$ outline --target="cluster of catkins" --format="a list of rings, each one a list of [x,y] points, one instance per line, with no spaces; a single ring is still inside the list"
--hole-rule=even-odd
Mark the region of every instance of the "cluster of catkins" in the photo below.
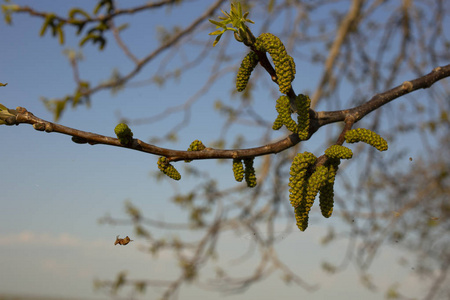
[[[316,164],[317,159],[314,154],[307,152],[297,154],[292,163],[290,171],[289,188],[290,195],[289,198],[291,204],[294,208],[296,221],[298,227],[302,232],[307,228],[308,224],[309,213],[316,197],[320,193],[319,200],[319,204],[322,215],[327,218],[331,216],[334,204],[334,183],[339,164],[341,159],[350,159],[353,155],[351,149],[340,145],[332,145],[325,151],[326,161],[322,164]],[[345,138],[347,143],[364,142],[381,151],[387,150],[387,142],[380,136],[374,132],[367,129],[357,128],[346,132]]]
[[[280,96],[276,104],[276,108],[278,116],[273,125],[274,130],[280,129],[283,125],[292,132],[298,134],[301,140],[307,139],[309,127],[309,114],[310,100],[308,96],[299,94],[295,99],[289,99],[289,97],[284,95]],[[255,41],[254,47],[257,51],[269,53],[275,66],[275,70],[280,92],[287,94],[291,88],[291,83],[295,77],[295,64],[292,57],[287,54],[285,47],[279,38],[272,34],[268,33],[263,33]],[[236,87],[238,91],[243,91],[246,87],[248,83],[250,75],[258,63],[259,59],[258,55],[252,51],[246,55],[242,62],[237,75],[236,82]],[[292,119],[291,115],[293,111],[297,111],[297,122]]]
[[[241,159],[233,159],[233,170],[234,176],[236,181],[240,182],[245,178],[248,187],[255,187],[257,183],[256,180],[256,175],[255,170],[253,166],[254,159],[253,157],[251,158],[245,158],[243,163]],[[245,166],[245,171],[244,168],[244,164]]]
[[[257,51],[268,52],[270,55],[274,64],[275,68],[276,77],[280,92],[286,95],[291,88],[291,82],[294,80],[296,71],[295,68],[295,64],[293,58],[287,54],[285,47],[278,37],[270,33],[262,33],[256,40],[254,46]],[[247,54],[242,62],[238,72],[236,83],[236,87],[238,91],[243,91],[247,85],[251,73],[259,61],[258,54],[251,52]]]
[[[295,156],[290,169],[289,190],[289,197],[290,203],[294,208],[297,226],[303,232],[308,226],[309,213],[316,197],[319,193],[319,204],[322,215],[327,218],[332,215],[334,203],[334,183],[340,160],[352,158],[353,154],[350,149],[341,145],[332,145],[325,152],[325,159],[319,163],[315,155],[309,152],[300,153]],[[293,59],[288,55],[284,46],[278,37],[269,33],[263,33],[256,40],[253,50],[269,53],[275,66],[276,78],[281,93],[285,94],[279,97],[276,103],[277,117],[273,124],[273,129],[277,130],[284,126],[290,131],[298,135],[301,140],[306,140],[309,134],[310,118],[309,113],[311,101],[308,96],[300,94],[291,100],[287,95],[291,88],[291,83],[295,76],[295,65]],[[346,143],[364,142],[371,145],[380,151],[385,151],[388,147],[387,142],[380,136],[374,132],[367,129],[360,128],[346,131],[345,138]],[[256,187],[256,178],[254,166],[254,156],[242,159],[234,158],[232,167],[235,179],[239,182],[245,180],[248,187]],[[246,87],[250,76],[259,61],[258,54],[252,51],[246,55],[242,62],[237,75],[236,85],[237,91],[243,91]],[[179,180],[182,176],[170,163],[169,159],[161,156],[158,161],[158,167],[161,171],[172,179]],[[133,138],[133,134],[126,124],[119,124],[114,130],[121,144],[131,146]],[[194,140],[186,151],[202,151],[206,148],[200,140]],[[291,117],[294,110],[297,114],[297,122]],[[189,163],[192,160],[184,160]]]
[[[292,163],[290,171],[289,188],[290,195],[289,198],[291,205],[294,207],[297,226],[302,232],[306,229],[308,225],[309,212],[319,191],[320,193],[320,206],[323,216],[327,218],[331,216],[334,202],[334,194],[333,187],[337,169],[340,162],[340,158],[329,159],[326,164],[317,166],[315,164],[317,159],[314,154],[307,152],[297,154]]]
[[[297,225],[303,231],[307,228],[309,213],[316,197],[319,193],[320,208],[323,216],[327,218],[332,214],[334,202],[334,183],[340,160],[352,158],[353,153],[349,148],[339,145],[333,145],[325,151],[326,158],[325,163],[316,164],[317,159],[313,154],[308,152],[297,154],[292,163],[290,171],[289,189],[290,193],[290,203],[294,207]],[[256,40],[254,47],[257,51],[269,53],[275,66],[277,81],[280,90],[284,95],[280,96],[276,103],[277,117],[273,124],[273,129],[278,130],[283,126],[293,133],[297,134],[301,140],[306,140],[309,134],[310,118],[309,113],[311,101],[308,96],[300,94],[294,99],[290,99],[287,95],[295,75],[295,65],[293,59],[287,54],[284,46],[279,38],[269,33],[263,33]],[[345,137],[346,143],[364,142],[369,144],[381,151],[387,150],[387,142],[377,134],[367,129],[360,128],[347,131]],[[242,62],[237,75],[236,86],[238,91],[243,91],[246,87],[250,76],[259,61],[258,55],[254,52],[249,52]],[[244,171],[241,160],[233,159],[233,172],[237,181],[243,181]],[[297,121],[292,118],[292,111],[297,112]],[[245,177],[247,181],[247,164],[246,164]]]
[[[307,95],[299,94],[295,99],[294,103],[295,103],[297,114],[297,122],[294,121],[291,116],[291,108],[289,98],[286,96],[280,96],[277,100],[276,104],[276,108],[278,115],[274,123],[272,128],[276,130],[280,129],[283,125],[289,130],[294,133],[298,134],[299,138],[303,140],[307,139],[309,130],[309,115],[310,99]]]
[[[160,157],[158,161],[158,166],[159,170],[171,178],[175,180],[180,180],[181,176],[174,166],[171,165],[166,157]],[[201,151],[205,149],[206,148],[202,142],[202,141],[198,140],[194,140],[190,145],[187,151]],[[188,163],[192,161],[190,160],[186,160],[184,161]]]

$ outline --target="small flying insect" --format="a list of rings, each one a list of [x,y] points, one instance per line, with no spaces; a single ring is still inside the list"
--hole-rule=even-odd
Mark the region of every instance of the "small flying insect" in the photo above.
[[[127,235],[125,238],[121,239],[120,240],[119,235],[117,235],[116,240],[114,244],[115,245],[119,244],[120,245],[127,245],[128,243],[133,241],[134,240],[130,240],[130,239]]]

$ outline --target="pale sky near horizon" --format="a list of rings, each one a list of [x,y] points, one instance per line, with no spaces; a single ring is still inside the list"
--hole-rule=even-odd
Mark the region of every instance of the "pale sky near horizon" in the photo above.
[[[166,181],[156,181],[148,174],[156,171],[156,158],[142,153],[111,147],[73,144],[68,136],[38,132],[27,124],[13,127],[0,126],[2,165],[0,175],[0,202],[2,214],[0,221],[0,295],[24,295],[103,299],[108,297],[93,290],[93,279],[114,279],[119,272],[126,270],[131,278],[153,279],[172,278],[178,271],[170,254],[164,252],[156,259],[138,249],[146,243],[138,240],[125,247],[113,246],[116,235],[127,236],[133,228],[98,224],[98,219],[106,214],[118,217],[124,217],[124,203],[128,198],[149,217],[169,219],[176,219],[180,210],[169,203],[168,198],[173,192],[173,183]],[[358,299],[373,300],[383,298],[383,293],[392,283],[401,282],[399,290],[420,295],[424,293],[420,279],[397,263],[403,253],[398,249],[386,247],[379,254],[373,267],[374,281],[380,288],[377,292],[369,291],[361,285],[354,267],[350,266],[342,273],[330,276],[320,268],[323,259],[339,265],[345,253],[346,241],[337,242],[328,247],[321,246],[320,241],[329,226],[340,226],[332,218],[311,227],[304,233],[295,231],[277,246],[303,279],[311,284],[320,284],[321,288],[312,294],[295,285],[284,285],[278,272],[250,288],[246,293],[226,296],[184,285],[178,299],[268,299],[282,298],[289,299],[306,297],[311,300],[328,299]],[[39,34],[41,20],[24,14],[13,15],[13,26],[0,23],[1,42],[0,49],[0,81],[9,85],[0,88],[0,103],[10,108],[22,106],[43,119],[52,120],[52,116],[39,100],[41,96],[58,97],[72,92],[74,85],[68,61],[62,53],[63,49],[76,46],[78,40],[70,29],[66,34],[67,44],[62,46],[48,34],[41,38]],[[91,109],[80,107],[67,110],[59,122],[70,127],[112,136],[117,120],[116,112],[120,110],[125,116],[143,116],[153,115],[163,109],[156,106],[159,100],[173,105],[180,104],[195,93],[202,81],[201,72],[196,70],[194,76],[183,77],[170,88],[170,82],[162,91],[154,86],[127,91],[114,96],[104,91],[93,96]],[[216,137],[215,128],[221,128],[223,121],[217,112],[212,112],[214,100],[219,98],[226,102],[230,90],[229,86],[208,93],[195,104],[196,116],[203,118],[190,125],[195,134],[191,136],[189,129],[182,132],[181,143],[201,136],[211,141]],[[96,80],[104,78],[117,66],[125,69],[131,66],[111,40],[104,52],[99,54],[96,48],[88,45],[82,49],[86,59],[81,65],[81,72]],[[226,265],[244,251],[251,239],[230,235],[222,236],[220,244],[226,255],[220,258]],[[71,3],[23,0],[16,3],[30,6],[42,11],[51,10],[64,13]],[[158,42],[138,31],[135,35],[128,35],[130,43],[139,42],[135,49],[141,56]],[[135,136],[145,140],[150,136],[148,130],[162,130],[168,126],[168,121],[162,121],[151,127],[133,127]],[[154,24],[171,24],[179,21],[176,8],[173,15],[164,13],[154,15]],[[185,20],[194,20],[197,11],[186,4],[182,10]],[[149,288],[142,298],[154,299],[158,295],[158,290]],[[304,82],[318,82],[318,73],[303,75]],[[201,167],[224,169],[212,162],[198,162]],[[236,273],[245,273],[249,268],[245,265],[234,267]],[[158,63],[145,70],[141,78],[148,77]],[[88,1],[78,1],[79,6],[91,9]],[[269,103],[269,97],[261,92],[262,103]],[[157,31],[152,28],[149,34],[155,35]],[[227,178],[223,184],[232,184]],[[403,142],[416,143],[416,139]],[[181,189],[186,182],[176,186]],[[206,122],[212,126],[201,126]]]

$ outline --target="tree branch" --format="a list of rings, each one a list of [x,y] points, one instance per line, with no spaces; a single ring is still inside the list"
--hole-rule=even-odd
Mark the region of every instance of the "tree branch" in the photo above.
[[[402,96],[417,90],[420,89],[425,89],[431,87],[436,82],[447,77],[450,77],[450,64],[444,66],[435,68],[428,74],[414,80],[406,81],[402,84],[387,91],[374,96],[367,102],[359,106],[345,110],[322,112],[317,112],[314,117],[318,124],[314,124],[315,129],[314,131],[327,124],[344,121],[346,117],[351,116],[355,118],[355,123],[371,112],[388,103]]]
[[[81,21],[85,23],[100,22],[111,19],[117,16],[125,14],[134,14],[138,12],[150,9],[158,8],[170,4],[174,4],[177,0],[163,0],[161,1],[152,3],[148,3],[137,7],[126,9],[116,9],[111,13],[106,15],[100,14],[99,16],[86,18]],[[48,14],[47,12],[41,12],[34,9],[28,6],[23,6],[14,11],[16,13],[27,13],[32,16],[38,16],[36,17],[46,18]],[[61,16],[55,15],[55,19],[61,22],[69,24],[78,24],[77,21],[79,22],[80,20],[65,18]]]
[[[226,1],[224,0],[216,0],[206,11],[188,25],[159,46],[150,53],[141,59],[137,59],[127,48],[122,44],[118,38],[117,30],[115,30],[114,25],[111,29],[119,46],[124,50],[126,55],[134,61],[134,68],[127,74],[116,79],[101,83],[94,87],[83,89],[79,95],[87,97],[99,91],[120,86],[125,84],[135,77],[147,64],[160,54],[179,42],[184,37],[185,37],[200,25],[204,20],[213,15],[218,8]],[[55,15],[54,18],[62,24],[69,24],[78,26],[81,23],[85,24],[94,22],[105,22],[113,20],[116,17],[123,14],[132,14],[146,10],[161,7],[169,4],[173,4],[177,1],[171,0],[163,0],[155,3],[150,3],[131,9],[116,9],[112,12],[106,15],[101,14],[96,17],[81,19],[70,19]],[[44,18],[48,17],[48,13],[37,11],[30,7],[24,6],[14,11],[17,13],[27,13],[33,16]]]
[[[182,151],[158,147],[154,145],[146,143],[138,139],[133,139],[132,144],[128,146],[122,145],[118,139],[85,131],[78,130],[41,119],[37,117],[22,107],[18,107],[15,112],[15,116],[14,120],[7,120],[8,125],[17,125],[23,123],[32,124],[36,130],[50,132],[57,132],[63,134],[72,136],[73,141],[77,143],[88,143],[92,145],[101,144],[119,147],[129,148],[135,150],[166,157],[171,161],[210,159],[227,159],[253,157],[279,153],[299,143],[301,140],[296,134],[292,134],[277,142],[253,148],[225,150],[209,148],[199,151]],[[428,88],[438,81],[442,79],[450,76],[450,65],[435,68],[432,72],[422,77],[410,81],[406,81],[402,84],[388,91],[373,96],[371,100],[359,106],[349,109],[337,111],[323,112],[316,112],[310,109],[310,130],[308,139],[321,127],[327,124],[344,121],[351,123],[348,127],[355,123],[374,110],[404,95],[419,89],[423,89]],[[342,137],[338,141],[342,143]]]

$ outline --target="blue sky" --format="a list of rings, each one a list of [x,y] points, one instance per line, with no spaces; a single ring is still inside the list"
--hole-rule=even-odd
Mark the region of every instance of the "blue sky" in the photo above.
[[[171,254],[161,254],[158,260],[140,251],[143,241],[136,241],[126,247],[114,247],[115,235],[130,235],[131,228],[98,224],[98,219],[106,214],[124,217],[124,202],[129,199],[144,211],[146,216],[168,220],[177,219],[179,210],[167,201],[174,190],[188,188],[189,182],[156,181],[149,174],[156,171],[156,157],[112,147],[73,144],[67,136],[37,132],[29,124],[11,127],[0,126],[2,169],[0,176],[0,202],[2,213],[0,221],[0,263],[2,270],[0,277],[0,294],[21,294],[97,298],[105,297],[93,290],[93,279],[113,279],[121,270],[128,270],[131,278],[169,278],[177,273]],[[0,25],[1,38],[0,81],[9,85],[0,89],[0,103],[11,108],[21,105],[43,119],[51,120],[52,116],[39,99],[43,96],[51,98],[65,95],[75,88],[68,60],[62,53],[64,48],[77,48],[77,41],[70,30],[66,34],[67,43],[62,47],[50,36],[39,37],[41,19],[22,14],[13,16],[13,26]],[[297,266],[296,271],[310,283],[321,283],[322,289],[311,294],[294,285],[284,285],[277,274],[250,289],[246,294],[233,296],[228,299],[273,299],[277,297],[291,298],[305,296],[309,299],[380,299],[381,294],[367,291],[359,284],[355,270],[351,267],[338,276],[331,276],[319,269],[323,258],[338,264],[344,252],[345,243],[334,243],[333,248],[320,246],[320,239],[325,233],[327,224],[332,226],[332,220],[310,228],[304,233],[295,233],[280,244],[280,251]],[[112,136],[118,112],[127,117],[143,117],[157,114],[169,106],[181,104],[194,94],[211,71],[208,67],[195,68],[188,76],[169,83],[161,89],[154,85],[138,88],[131,88],[114,96],[107,92],[101,92],[94,95],[91,108],[80,107],[66,111],[59,123],[70,127]],[[180,144],[164,144],[181,150],[192,140],[200,137],[205,142],[214,141],[223,122],[218,113],[213,111],[214,100],[219,99],[229,104],[230,85],[216,86],[194,104],[192,118],[188,128],[180,132]],[[90,45],[83,48],[85,59],[80,66],[81,72],[94,81],[103,80],[115,67],[125,73],[131,65],[112,41],[102,53]],[[374,266],[374,279],[385,288],[397,280],[402,281],[402,288],[420,293],[419,280],[395,264],[400,255],[395,249],[386,248],[379,254],[381,263]],[[156,31],[154,27],[135,31],[132,27],[124,37],[140,57],[156,46]],[[179,14],[176,8],[172,14],[161,13],[153,16],[152,25],[181,23],[195,19],[197,7],[206,7],[209,2],[197,0],[196,5],[186,5]],[[221,258],[225,264],[249,243],[247,238],[225,235],[221,242],[226,256]],[[171,124],[166,120],[150,125],[133,128],[134,136],[144,140],[156,136]],[[22,5],[29,5],[39,10],[51,10],[65,14],[71,2],[47,1],[17,1]],[[179,299],[191,299],[203,296],[212,299],[223,299],[219,294],[202,291],[188,286],[183,288]],[[254,97],[269,108],[259,111],[264,116],[275,116],[272,97],[266,90]],[[317,71],[296,77],[306,86],[310,83],[314,86],[319,79]],[[151,63],[139,77],[143,80],[149,78],[159,64]],[[133,17],[133,26],[142,27],[147,23],[146,16]],[[197,162],[206,169],[218,166],[212,162]],[[78,6],[90,8],[89,1],[77,1]],[[241,55],[245,50],[240,44],[233,51]],[[310,149],[320,147],[312,139]],[[157,291],[150,290],[146,296],[157,295]],[[227,75],[224,80],[232,83],[231,75]],[[416,139],[408,139],[407,143],[416,143]],[[245,272],[246,268],[242,266],[237,272]],[[318,141],[326,132],[317,134]],[[179,113],[174,115],[175,119],[183,115]],[[224,178],[223,184],[232,184]]]

